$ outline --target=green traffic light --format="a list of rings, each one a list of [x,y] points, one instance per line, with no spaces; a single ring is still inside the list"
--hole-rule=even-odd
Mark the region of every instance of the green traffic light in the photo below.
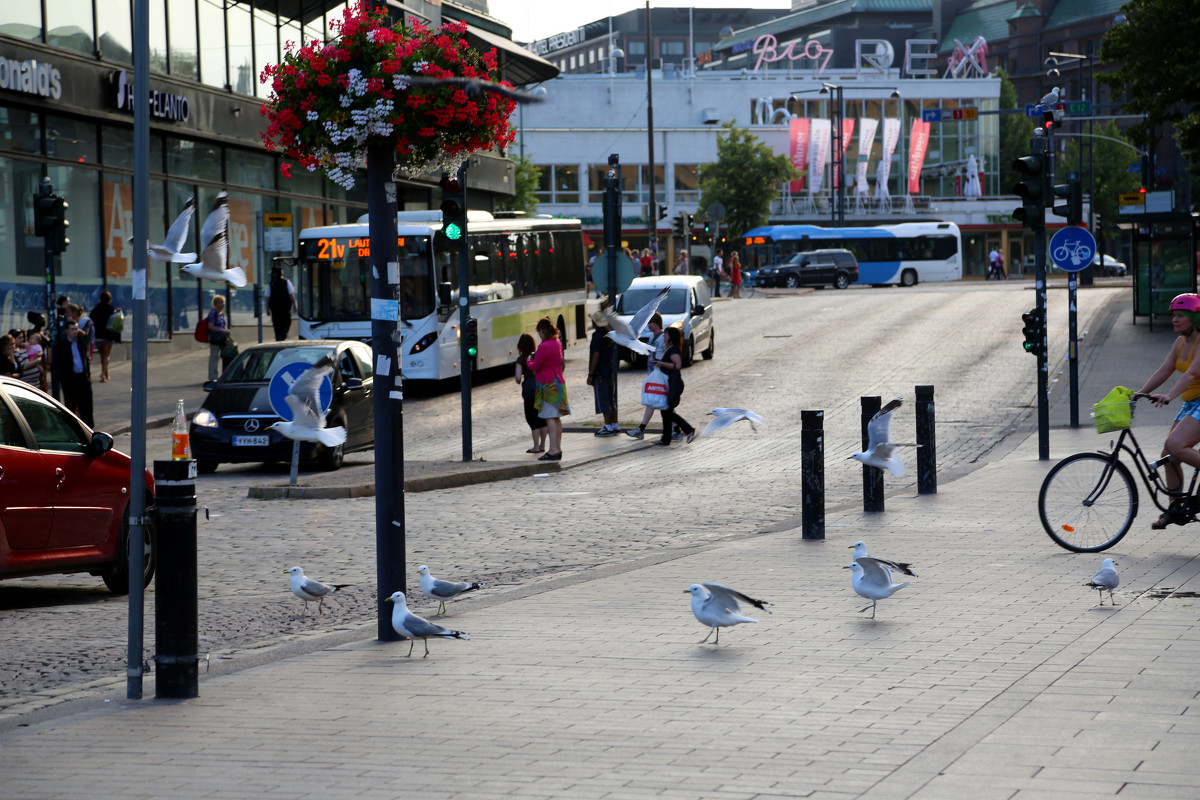
[[[472,357],[476,356],[478,351],[476,347],[468,347],[467,352],[468,356]]]
[[[449,222],[444,226],[444,232],[447,239],[456,241],[462,238],[462,229],[457,223]]]

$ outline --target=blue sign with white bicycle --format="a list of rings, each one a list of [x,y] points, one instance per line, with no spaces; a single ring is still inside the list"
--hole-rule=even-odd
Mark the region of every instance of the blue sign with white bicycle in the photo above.
[[[272,378],[268,388],[268,398],[273,410],[285,421],[292,421],[295,416],[285,399],[291,387],[300,374],[313,367],[308,362],[297,361],[288,364],[280,368]],[[326,375],[322,380],[318,395],[321,404],[322,410],[327,412],[331,405],[332,399],[332,384],[330,378]]]
[[[1049,243],[1049,252],[1052,263],[1065,272],[1077,272],[1083,270],[1092,263],[1096,248],[1096,240],[1091,232],[1081,227],[1069,226],[1060,229],[1053,235]]]

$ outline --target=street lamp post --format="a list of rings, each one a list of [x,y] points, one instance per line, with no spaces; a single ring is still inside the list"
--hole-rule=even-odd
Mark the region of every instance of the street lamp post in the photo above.
[[[833,119],[833,137],[834,151],[832,160],[831,185],[831,210],[833,227],[841,228],[845,226],[843,196],[844,163],[843,128],[844,109],[843,100],[843,87],[838,84],[823,82],[820,94],[830,94],[833,107],[831,115]]]

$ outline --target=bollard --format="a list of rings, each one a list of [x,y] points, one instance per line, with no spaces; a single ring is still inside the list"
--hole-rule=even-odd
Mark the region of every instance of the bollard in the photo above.
[[[802,539],[822,540],[825,538],[824,493],[823,410],[802,410],[801,415],[802,422],[801,439],[802,492]]]
[[[884,512],[884,495],[883,474],[881,469],[863,464],[863,512]],[[865,452],[869,446],[868,426],[871,420],[883,407],[880,396],[861,397],[862,419],[861,418],[863,451]]]
[[[155,493],[155,520],[157,563],[155,575],[156,698],[194,698],[198,696],[198,600],[196,512],[195,484],[197,471],[195,460],[154,461]]]
[[[915,410],[916,414],[917,468],[917,486],[918,494],[937,494],[937,486],[934,387],[930,385],[919,385],[915,387],[916,399]]]

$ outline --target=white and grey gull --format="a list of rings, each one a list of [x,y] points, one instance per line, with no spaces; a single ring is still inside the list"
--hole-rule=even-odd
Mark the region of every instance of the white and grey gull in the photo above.
[[[757,623],[758,620],[740,614],[740,601],[752,605],[770,614],[769,602],[756,599],[718,583],[707,582],[702,585],[693,584],[683,592],[692,594],[691,605],[692,612],[700,623],[710,628],[708,635],[699,643],[705,643],[716,632],[715,644],[719,644],[719,629],[743,623]]]
[[[429,598],[439,601],[440,605],[436,616],[445,612],[445,601],[451,599],[463,593],[480,589],[483,584],[476,582],[455,582],[434,578],[426,565],[420,565],[417,570],[422,593]]]

